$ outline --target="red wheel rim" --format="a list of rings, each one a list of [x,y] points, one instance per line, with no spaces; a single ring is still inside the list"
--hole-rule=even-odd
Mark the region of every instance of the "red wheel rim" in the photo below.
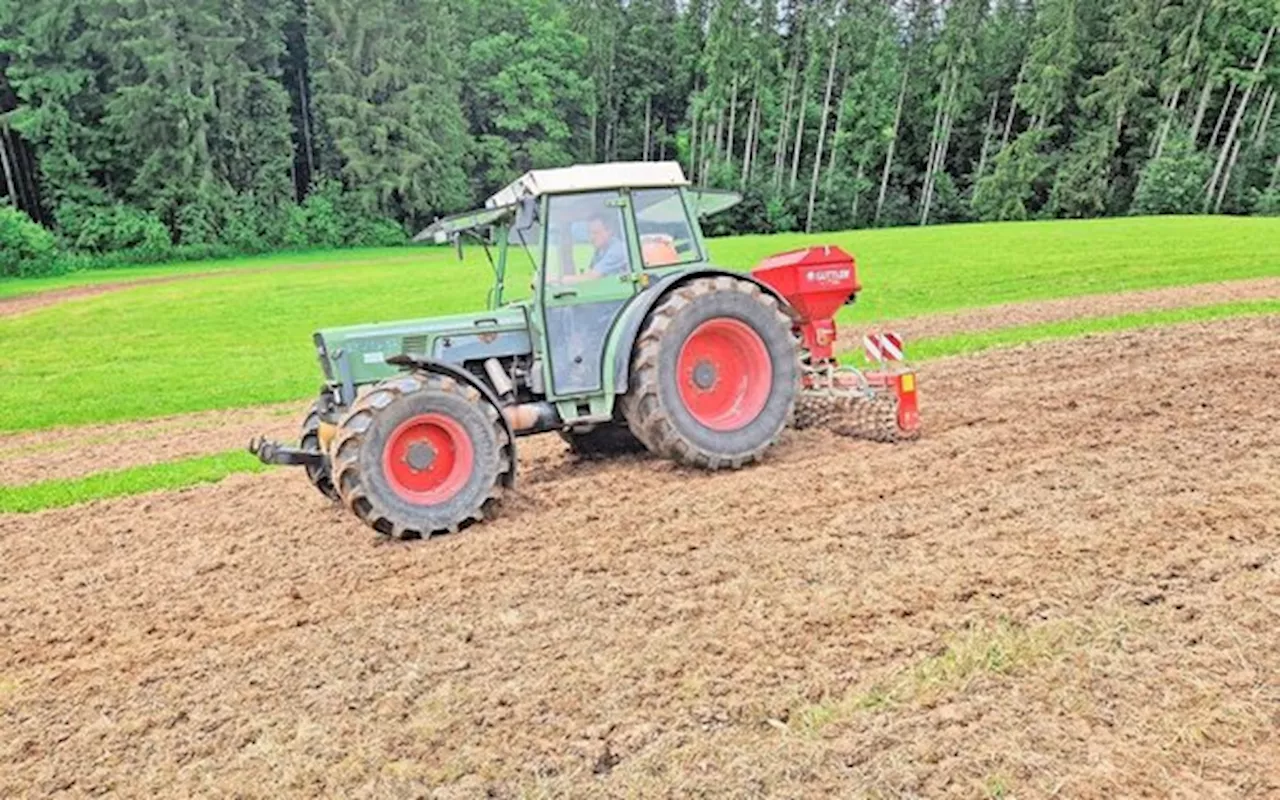
[[[754,420],[765,407],[772,387],[772,362],[762,338],[747,323],[731,318],[717,318],[702,323],[685,339],[678,357],[677,378],[681,400],[694,419],[702,425],[716,431],[730,431],[740,429]]]
[[[413,417],[401,423],[391,434],[383,454],[383,471],[392,489],[404,500],[421,505],[431,505],[446,502],[458,493],[466,483],[472,471],[474,460],[474,448],[470,437],[462,425],[452,418],[438,413],[428,413]]]

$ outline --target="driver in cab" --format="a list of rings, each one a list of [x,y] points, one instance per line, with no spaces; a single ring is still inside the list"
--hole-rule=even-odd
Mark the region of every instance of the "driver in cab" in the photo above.
[[[571,252],[572,245],[570,240],[567,247],[562,249],[562,265],[568,267],[558,282],[565,283],[574,283],[611,276],[622,275],[629,271],[629,258],[625,242],[603,216],[593,216],[587,222],[587,234],[594,251],[586,270],[576,273],[571,272],[573,262],[571,254],[567,259],[563,256],[566,248]]]

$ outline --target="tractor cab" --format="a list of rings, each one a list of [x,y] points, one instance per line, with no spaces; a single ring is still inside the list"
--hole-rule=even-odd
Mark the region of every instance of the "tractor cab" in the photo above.
[[[737,193],[691,189],[679,165],[670,161],[587,165],[530,171],[489,198],[484,209],[439,220],[415,238],[459,245],[469,237],[494,247],[495,288],[490,294],[490,310],[519,307],[527,314],[534,351],[546,394],[559,404],[562,417],[588,423],[611,415],[617,376],[608,367],[609,334],[637,294],[669,275],[710,265],[698,218],[727,208],[741,200]],[[511,304],[505,299],[508,275],[525,268],[532,271],[532,298]]]

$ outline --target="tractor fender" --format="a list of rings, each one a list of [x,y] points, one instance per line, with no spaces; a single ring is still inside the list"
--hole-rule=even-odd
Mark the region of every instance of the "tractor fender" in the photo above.
[[[777,300],[784,312],[790,314],[790,304],[774,288],[746,273],[717,268],[701,268],[666,275],[634,297],[623,313],[623,318],[616,323],[606,353],[606,364],[612,363],[614,371],[614,396],[624,395],[628,388],[631,355],[635,343],[643,324],[659,301],[680,286],[692,280],[705,277],[727,276],[735,279],[748,281],[760,287],[763,292]]]
[[[484,381],[460,366],[417,355],[400,354],[386,359],[386,363],[400,368],[405,371],[418,370],[438,375],[452,377],[460,382],[475,387],[496,410],[509,439],[512,459],[512,467],[507,488],[514,488],[518,461],[516,449],[516,435],[510,421],[502,411],[503,406],[493,389]]]

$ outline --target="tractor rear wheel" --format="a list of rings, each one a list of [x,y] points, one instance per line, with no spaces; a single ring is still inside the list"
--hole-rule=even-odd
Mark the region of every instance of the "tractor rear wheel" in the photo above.
[[[449,376],[417,372],[385,380],[357,400],[340,422],[332,447],[334,481],[345,505],[378,533],[398,539],[426,537],[439,532],[452,532],[491,513],[514,478],[513,446],[496,408],[474,387]]]
[[[798,352],[791,332],[792,324],[774,299],[752,282],[727,276],[691,280],[660,301],[642,329],[633,352],[629,387],[621,406],[632,433],[654,453],[683,463],[711,469],[736,468],[758,459],[778,437],[792,415],[799,384]]]
[[[300,447],[305,450],[322,450],[319,433],[322,420],[321,411],[325,404],[322,398],[312,403],[303,422],[300,440]],[[331,476],[331,465],[327,454],[321,465],[307,465],[305,469],[308,479],[312,485],[326,497],[338,502],[340,498]]]
[[[646,448],[630,431],[624,423],[616,422],[611,424],[602,425],[586,432],[561,432],[560,436],[567,443],[574,454],[585,459],[595,459],[644,452]]]

